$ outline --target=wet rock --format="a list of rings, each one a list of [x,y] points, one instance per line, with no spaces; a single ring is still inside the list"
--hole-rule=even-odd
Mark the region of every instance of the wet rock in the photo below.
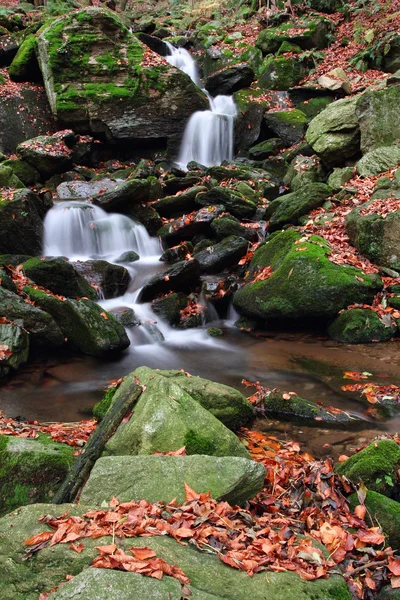
[[[345,159],[354,157],[360,150],[360,131],[356,109],[357,109],[357,98],[344,98],[331,104],[311,121],[305,136],[307,141],[317,154],[328,167],[332,167],[341,165]]]
[[[156,201],[153,205],[153,208],[163,217],[178,216],[189,213],[196,209],[195,199],[198,193],[208,190],[203,186],[195,186],[174,196],[166,197]]]
[[[235,64],[237,65],[230,66],[218,71],[207,78],[205,84],[205,88],[213,97],[219,94],[226,95],[231,95],[238,90],[249,87],[255,78],[255,73],[252,67],[248,63]]]
[[[364,343],[389,341],[395,334],[397,329],[395,321],[388,316],[388,320],[385,322],[380,319],[377,313],[369,309],[352,309],[342,312],[328,328],[328,332],[331,337],[339,342],[360,344]]]
[[[125,182],[120,183],[112,189],[103,193],[93,196],[91,200],[92,202],[107,211],[116,211],[129,212],[131,206],[143,202],[150,201],[150,184],[147,180],[135,179],[131,179]]]
[[[220,242],[194,255],[199,264],[201,272],[208,273],[216,273],[221,271],[226,268],[236,265],[239,260],[246,254],[249,242],[242,237],[231,235]]]
[[[47,348],[53,348],[61,346],[64,342],[64,336],[54,319],[46,312],[25,302],[20,296],[0,287],[0,317],[5,317],[9,320],[23,327],[29,334],[30,343],[32,347]]]
[[[130,328],[138,326],[141,324],[135,313],[132,308],[126,307],[119,307],[109,310],[110,314],[112,314],[114,318],[126,328]]]
[[[38,171],[31,165],[27,162],[23,160],[17,159],[10,159],[2,162],[1,165],[2,166],[11,168],[15,176],[26,186],[34,185],[40,181],[40,175]]]
[[[144,302],[149,301],[161,294],[171,291],[189,291],[197,286],[199,282],[199,278],[200,268],[197,260],[193,259],[186,262],[182,261],[175,264],[171,267],[155,275],[144,285],[140,294],[140,301]]]
[[[54,293],[63,296],[74,298],[85,296],[91,299],[96,299],[96,292],[75,267],[75,264],[62,257],[54,257],[42,259],[38,258],[32,258],[23,263],[23,273],[37,284],[50,290]]]
[[[66,200],[80,198],[87,199],[105,192],[114,190],[119,184],[117,181],[107,178],[89,181],[65,181],[56,187],[56,192],[59,199]]]
[[[282,228],[283,225],[290,223],[297,224],[302,216],[307,214],[324,203],[327,198],[332,194],[332,189],[327,185],[320,183],[312,183],[300,187],[297,191],[283,195],[273,201],[267,208],[265,217],[270,219],[268,228],[270,232]]]
[[[2,473],[0,484],[0,515],[9,512],[22,505],[40,502],[49,502],[57,489],[68,473],[75,460],[73,456],[74,449],[64,444],[51,442],[48,437],[40,434],[40,439],[36,440],[10,436],[0,435],[0,458]]]
[[[308,425],[323,426],[327,427],[330,426],[350,426],[359,423],[360,419],[353,416],[347,412],[331,407],[325,407],[298,396],[279,392],[273,392],[263,399],[262,404],[256,409],[256,415],[259,410],[261,414],[276,417],[282,420],[287,420],[292,422],[307,423]]]
[[[258,229],[246,227],[240,223],[241,222],[230,215],[228,216],[224,216],[214,219],[211,225],[211,229],[215,234],[218,240],[222,240],[230,236],[239,236],[249,241],[256,241],[258,237],[257,233]]]
[[[207,236],[212,233],[210,226],[212,221],[220,214],[224,211],[225,207],[219,204],[217,205],[204,207],[196,212],[186,215],[171,222],[159,229],[158,234],[167,246],[173,246],[181,241],[200,234]]]
[[[0,362],[0,377],[6,375],[13,370],[17,370],[19,366],[27,361],[29,353],[29,335],[23,328],[11,323],[0,324],[0,348],[2,348]]]
[[[40,290],[28,286],[23,289],[31,300],[51,314],[62,332],[62,342],[66,338],[67,344],[73,349],[94,356],[105,356],[122,351],[128,347],[130,343],[123,326],[110,314],[105,312],[101,307],[91,300],[73,300],[69,299],[62,301]]]
[[[131,263],[135,262],[140,259],[139,255],[136,252],[132,251],[127,251],[120,255],[116,260],[117,263]]]
[[[163,252],[160,258],[160,261],[165,262],[171,263],[175,263],[184,260],[189,255],[193,252],[193,244],[189,242],[183,242],[178,245],[167,249]]]
[[[72,263],[74,268],[87,282],[91,285],[101,293],[105,299],[115,298],[121,296],[127,291],[130,281],[130,275],[126,268],[121,265],[117,265],[103,260],[89,260],[81,262],[79,261]]]
[[[279,138],[271,138],[262,142],[261,142],[249,149],[249,156],[257,160],[262,160],[270,157],[279,153],[285,146],[284,142]]]
[[[263,117],[265,111],[265,107],[253,99],[253,90],[248,90],[244,89],[239,91],[234,94],[234,98],[239,112],[235,122],[235,145],[238,149],[240,154],[243,154],[251,148],[254,144],[259,139]]]
[[[400,447],[394,440],[381,440],[371,444],[345,461],[336,465],[335,469],[337,473],[348,478],[356,485],[362,482],[371,490],[390,497],[397,478],[398,463],[400,459]]]
[[[24,160],[33,166],[45,180],[56,173],[62,173],[72,168],[72,159],[71,157],[72,151],[65,143],[66,134],[63,131],[50,136],[40,136],[29,140],[18,145],[17,150],[17,154]]]
[[[181,318],[181,311],[185,309],[189,300],[186,295],[182,293],[173,293],[152,301],[152,308],[156,315],[172,326],[176,326],[179,325]]]
[[[292,110],[271,112],[267,112],[264,116],[264,121],[267,127],[288,146],[291,146],[300,142],[303,138],[308,122],[306,115],[300,110],[296,109]]]
[[[159,214],[152,206],[140,203],[130,207],[128,212],[129,216],[143,225],[151,236],[156,236],[157,232],[163,224],[162,220]]]
[[[201,185],[202,181],[200,177],[195,175],[189,176],[182,177],[172,176],[165,181],[165,192],[167,196],[173,195],[180,191],[183,191],[187,189],[197,185]]]
[[[185,483],[200,493],[210,492],[213,498],[228,501],[231,505],[242,504],[252,498],[262,489],[265,476],[265,468],[260,464],[245,458],[204,456],[112,456],[100,458],[96,463],[87,482],[82,490],[81,499],[82,503],[99,505],[104,501],[108,503],[114,495],[122,502],[129,501],[133,498],[142,498],[152,502],[162,501],[168,503],[175,497],[180,504],[185,501]]]
[[[199,194],[196,198],[196,204],[204,206],[222,206],[234,216],[240,219],[251,219],[254,215],[257,209],[257,205],[239,192],[217,186],[206,192]]]
[[[84,132],[102,133],[109,141],[126,142],[145,139],[158,143],[171,139],[180,139],[187,120],[193,112],[207,108],[208,102],[206,97],[187,75],[170,65],[136,38],[122,23],[117,13],[94,7],[64,15],[44,27],[37,38],[39,63],[52,110],[59,120],[68,126]],[[143,61],[145,53],[148,62]]]
[[[250,264],[251,272],[248,277],[248,281],[234,296],[233,301],[234,307],[243,315],[261,320],[296,318],[327,318],[335,316],[339,311],[351,304],[369,302],[382,287],[382,283],[378,276],[364,274],[361,270],[351,267],[337,265],[329,260],[330,248],[326,241],[316,236],[305,242],[298,242],[300,235],[295,231],[274,232],[256,252]],[[271,267],[273,273],[265,279],[251,283],[252,276],[266,267]]]

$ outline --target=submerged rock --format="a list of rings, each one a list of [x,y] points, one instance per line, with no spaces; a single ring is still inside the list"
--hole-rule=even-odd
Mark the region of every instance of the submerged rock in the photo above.
[[[250,282],[246,283],[234,296],[233,301],[234,307],[243,315],[264,320],[272,319],[299,318],[328,318],[334,316],[342,309],[351,304],[369,302],[382,287],[382,283],[377,275],[367,275],[357,268],[338,265],[329,260],[330,248],[327,242],[318,236],[314,236],[306,241],[299,241],[301,237],[296,231],[290,230],[283,232],[276,232],[257,250],[250,265],[253,274],[267,267],[271,267],[272,271],[267,279],[251,282],[252,273],[248,278]]]
[[[116,13],[108,10],[93,7],[59,17],[45,26],[37,38],[38,58],[50,104],[54,115],[64,124],[86,132],[102,133],[109,141],[130,141],[134,139],[157,141],[180,137],[187,119],[195,111],[209,108],[207,98],[185,73],[168,64],[165,60],[145,46],[124,26]]]
[[[40,433],[40,439],[27,439],[19,437],[0,435],[0,461],[1,467],[0,490],[0,514],[4,514],[22,505],[50,501],[58,487],[65,478],[74,462],[73,448],[64,444],[52,442],[45,436]]]
[[[397,480],[397,475],[398,465],[400,458],[400,446],[393,440],[381,440],[371,444],[342,463],[337,464],[336,470],[339,474],[348,478],[356,485],[362,482],[367,486],[369,490],[378,492],[386,496],[390,496]]]
[[[197,456],[114,456],[100,458],[96,463],[82,491],[80,501],[86,504],[100,505],[104,502],[109,503],[114,495],[122,502],[138,499],[145,499],[151,502],[163,502],[167,504],[176,497],[178,503],[185,503],[185,483],[200,493],[210,492],[213,498],[228,501],[231,505],[242,504],[252,498],[262,489],[265,476],[265,469],[263,465],[245,458],[196,455]]]

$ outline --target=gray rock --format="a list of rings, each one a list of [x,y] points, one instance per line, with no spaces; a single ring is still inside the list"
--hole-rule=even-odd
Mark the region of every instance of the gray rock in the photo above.
[[[211,75],[206,79],[205,88],[211,95],[215,96],[219,94],[226,95],[231,95],[240,89],[249,87],[255,78],[255,73],[252,67],[246,63],[231,65]]]
[[[216,273],[234,265],[245,255],[249,244],[248,240],[235,235],[231,235],[220,242],[200,252],[195,254],[195,259],[199,262],[201,272],[208,273]]]
[[[154,299],[157,295],[173,291],[188,291],[198,285],[199,281],[199,276],[200,270],[198,261],[194,259],[185,262],[183,261],[176,263],[171,267],[155,275],[144,285],[140,294],[140,300],[144,302]]]
[[[29,334],[23,329],[14,324],[9,323],[0,324],[0,347],[5,354],[5,357],[0,359],[0,377],[8,374],[12,370],[16,370],[19,366],[27,361],[29,353]]]

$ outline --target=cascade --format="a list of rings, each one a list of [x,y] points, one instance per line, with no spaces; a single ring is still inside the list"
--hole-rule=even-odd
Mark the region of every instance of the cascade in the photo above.
[[[189,162],[194,161],[207,167],[220,164],[225,160],[232,160],[233,156],[234,136],[234,123],[237,113],[237,109],[232,96],[219,95],[213,98],[209,95],[207,91],[203,90],[209,99],[210,110],[198,111],[191,116],[185,130],[177,162],[184,170]],[[170,43],[166,43],[170,54],[165,57],[168,62],[189,75],[196,85],[201,86],[196,63],[187,50],[174,48]]]

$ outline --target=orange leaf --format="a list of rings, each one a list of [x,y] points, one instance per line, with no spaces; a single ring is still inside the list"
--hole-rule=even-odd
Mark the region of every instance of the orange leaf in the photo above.
[[[111,544],[107,545],[98,547],[95,548],[103,555],[107,555],[112,554],[116,551],[117,547],[116,544]]]
[[[54,532],[46,531],[39,534],[33,536],[23,543],[26,545],[34,545],[39,544],[48,540],[52,538],[54,534]]]
[[[354,510],[354,513],[358,518],[363,519],[364,519],[366,513],[366,509],[365,505],[360,504],[359,506],[358,504]]]
[[[104,312],[104,311],[100,313],[100,317],[101,315],[105,320],[109,320],[108,319],[106,312]]]
[[[194,500],[199,500],[200,498],[200,494],[199,494],[192,489],[189,485],[184,482],[185,492],[185,496],[186,502],[190,502]]]
[[[388,561],[388,567],[391,572],[396,576],[400,576],[400,559],[393,558],[392,556],[389,556]]]
[[[139,560],[145,560],[156,557],[156,553],[150,548],[146,547],[133,547],[128,550]]]

